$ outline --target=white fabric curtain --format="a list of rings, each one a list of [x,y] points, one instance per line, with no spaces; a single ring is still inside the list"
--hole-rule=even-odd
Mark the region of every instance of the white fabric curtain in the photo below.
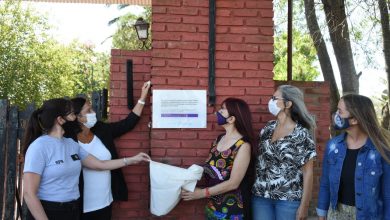
[[[178,203],[180,199],[181,188],[193,192],[196,186],[197,181],[201,179],[203,172],[203,168],[197,165],[193,165],[187,169],[165,164],[153,161],[150,161],[150,170],[151,192],[151,213],[157,216],[165,215],[169,213]]]

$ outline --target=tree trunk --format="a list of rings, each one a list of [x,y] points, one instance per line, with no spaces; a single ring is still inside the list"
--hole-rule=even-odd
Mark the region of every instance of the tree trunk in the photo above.
[[[387,1],[388,6],[387,4],[388,11],[390,8],[390,1]]]
[[[340,97],[335,78],[329,55],[327,49],[326,45],[319,27],[314,6],[314,0],[304,0],[305,8],[305,15],[308,28],[315,47],[316,49],[322,72],[324,79],[330,83],[330,102],[331,112],[335,112],[337,109],[337,105]]]
[[[390,34],[389,13],[389,9],[387,3],[386,5],[386,0],[378,0],[379,10],[381,18],[382,35],[383,39],[383,47],[385,62],[385,69],[387,76],[387,94],[389,98],[390,96]],[[384,128],[389,130],[390,120],[389,103],[390,99],[388,99],[387,104],[386,102],[384,106],[382,109],[382,125]]]
[[[352,51],[350,42],[348,25],[346,17],[345,9],[344,0],[322,0],[326,17],[328,29],[329,29],[330,37],[335,54],[339,69],[341,78],[341,82],[344,93],[348,92],[359,93],[359,75],[356,74]]]
[[[389,15],[388,6],[387,8],[386,0],[378,0],[379,8],[381,19],[380,18],[381,22],[383,41],[383,49],[385,61],[385,69],[387,76],[388,91],[388,95],[390,98],[390,32]]]

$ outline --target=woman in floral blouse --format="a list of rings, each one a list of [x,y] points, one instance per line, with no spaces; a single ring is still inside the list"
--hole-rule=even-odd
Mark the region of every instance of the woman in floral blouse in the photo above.
[[[307,216],[312,187],[313,177],[313,160],[316,156],[315,145],[312,137],[311,132],[315,127],[315,123],[312,117],[308,112],[304,103],[303,93],[296,87],[289,85],[281,85],[274,93],[268,104],[269,111],[276,117],[276,120],[269,121],[260,133],[260,140],[258,149],[259,153],[256,163],[256,179],[252,189],[252,206],[253,218],[257,220],[286,220],[305,219]]]
[[[194,192],[182,191],[182,198],[187,201],[197,199],[208,198],[208,202],[205,208],[206,220],[234,220],[251,219],[250,204],[251,188],[253,181],[251,182],[253,170],[251,164],[251,153],[254,152],[252,148],[255,146],[251,115],[248,105],[243,100],[234,98],[229,98],[224,101],[220,110],[216,112],[218,125],[223,127],[226,132],[218,137],[213,143],[204,167],[204,175],[207,187],[203,189],[197,187]]]

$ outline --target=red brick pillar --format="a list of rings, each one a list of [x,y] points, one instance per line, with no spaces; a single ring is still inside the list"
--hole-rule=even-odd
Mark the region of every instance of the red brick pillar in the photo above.
[[[141,87],[145,81],[150,80],[150,51],[126,51],[113,49],[111,53],[111,67],[110,84],[109,107],[109,120],[114,122],[126,117],[130,111],[127,106],[127,79],[126,66],[127,60],[132,60],[133,64],[133,87],[134,95],[133,100],[137,101],[141,93]],[[149,219],[149,172],[148,165],[133,165],[122,168],[129,191],[128,195],[129,199],[127,202],[115,202],[113,209],[113,219]],[[150,104],[147,100],[141,119],[135,128],[131,131],[120,137],[116,142],[116,146],[120,157],[128,156],[132,156],[142,151],[143,152],[150,153],[149,129],[147,125],[150,120]]]
[[[218,104],[230,96],[241,98],[248,102],[253,113],[254,125],[257,131],[269,118],[268,114],[264,114],[267,110],[266,104],[274,89],[273,74],[273,22],[272,1],[268,0],[247,1],[243,0],[216,0],[216,99]],[[152,22],[153,44],[151,67],[151,77],[154,89],[208,89],[208,44],[209,0],[152,0]],[[208,106],[207,129],[152,129],[151,152],[154,160],[176,165],[187,167],[194,163],[202,164],[206,158],[212,141],[223,131],[217,126],[214,111],[218,110],[219,106]],[[168,215],[161,219],[203,219],[205,200],[190,202],[182,202]]]
[[[117,50],[112,51],[110,98],[110,120],[116,121],[128,115],[126,91],[126,59],[133,59],[134,75],[135,101],[139,96],[141,83],[151,78],[154,89],[201,89],[208,90],[208,44],[209,0],[152,0],[152,25],[153,49],[147,52],[137,51],[132,52]],[[267,104],[275,88],[273,77],[273,6],[271,0],[216,0],[216,99],[218,103],[231,96],[244,99],[249,103],[254,121],[254,127],[257,132],[266,122],[274,117],[268,113]],[[206,158],[212,140],[223,131],[216,124],[216,119],[213,112],[219,109],[219,105],[207,107],[207,129],[152,129],[149,137],[150,104],[147,103],[141,121],[134,130],[117,141],[120,156],[137,154],[139,151],[150,152],[154,160],[176,165],[187,167],[194,163],[202,164]],[[168,215],[160,218],[151,216],[149,209],[149,179],[147,166],[132,166],[124,169],[129,191],[129,202],[114,203],[114,219],[203,219],[205,200],[190,202],[182,202]],[[314,197],[317,195],[319,174],[322,152],[329,135],[328,129],[329,121],[329,91],[327,83],[307,82],[289,82],[304,90],[309,110],[316,115],[318,128],[316,133],[319,157],[315,166]]]

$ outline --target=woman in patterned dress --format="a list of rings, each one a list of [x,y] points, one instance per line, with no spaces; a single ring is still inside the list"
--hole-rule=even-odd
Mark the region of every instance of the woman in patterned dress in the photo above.
[[[251,219],[250,202],[250,190],[253,182],[251,177],[253,172],[251,160],[253,151],[252,147],[255,146],[254,141],[255,140],[252,125],[251,113],[246,102],[240,99],[232,98],[228,98],[222,104],[222,108],[216,113],[218,125],[222,126],[226,132],[218,137],[213,143],[208,157],[206,161],[204,175],[206,181],[207,189],[196,188],[194,192],[182,191],[182,198],[186,201],[204,198],[209,198],[205,209],[206,219],[211,220],[232,220]]]
[[[309,203],[311,196],[313,177],[313,159],[316,155],[315,146],[310,130],[315,129],[315,122],[306,109],[304,102],[303,93],[296,87],[289,85],[281,85],[274,93],[268,104],[269,111],[276,117],[276,120],[269,121],[260,133],[260,139],[256,164],[256,179],[252,189],[252,210],[254,219],[259,220],[283,220],[306,219],[308,212]]]

